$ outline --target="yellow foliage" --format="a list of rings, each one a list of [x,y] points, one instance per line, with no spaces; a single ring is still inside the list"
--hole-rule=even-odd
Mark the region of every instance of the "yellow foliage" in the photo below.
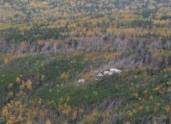
[[[27,80],[25,84],[25,88],[29,90],[32,90],[32,81],[31,80]]]
[[[38,8],[47,9],[48,7],[48,2],[42,1],[44,2],[37,2],[39,1],[35,2],[37,1],[32,1],[30,4],[32,8]]]
[[[125,124],[131,124],[131,122],[130,121],[126,121]]]
[[[7,64],[8,64],[10,60],[8,59],[10,58],[5,57],[4,59],[4,63]]]
[[[163,70],[171,72],[171,66],[168,67]]]
[[[82,72],[80,76],[82,79],[89,80],[89,81],[94,79],[94,75],[95,76],[93,71],[89,71],[85,72]]]
[[[119,58],[120,54],[119,52],[109,52],[111,53],[107,52],[103,54],[105,55],[104,56],[105,60],[110,60]]]
[[[99,57],[98,53],[96,52],[90,52],[92,53],[87,53],[85,57],[88,59],[95,60]]]
[[[24,57],[26,55],[22,54],[18,54],[8,53],[6,54],[4,54],[3,57],[4,63],[6,64],[10,63],[13,59],[14,60],[18,58]]]
[[[61,80],[64,80],[65,81],[69,79],[69,74],[65,72],[60,75]]]
[[[94,124],[95,122],[99,116],[99,111],[98,113],[95,109],[94,111],[91,112],[93,113],[91,113],[86,116],[85,117],[82,122],[84,124]]]
[[[68,96],[67,98],[63,99],[65,98],[61,99],[60,98],[60,103],[57,107],[57,109],[61,114],[62,112],[62,116],[63,114],[66,118],[70,118],[72,120],[76,119],[77,118],[78,118],[80,113],[83,113],[84,110],[81,108],[73,107],[68,104],[68,102],[70,98]]]
[[[50,119],[46,120],[45,124],[52,124],[50,120],[48,120]]]
[[[16,80],[17,83],[20,83],[21,80],[20,77],[17,77]]]
[[[0,116],[4,118],[5,119],[7,124],[34,124],[36,123],[34,118],[37,117],[42,120],[44,120],[47,118],[44,116],[47,111],[45,111],[47,110],[42,108],[41,110],[33,104],[31,105],[33,106],[27,107],[29,106],[25,103],[20,101],[12,101],[3,107],[2,108],[0,112]],[[50,120],[48,120],[47,119],[46,124],[51,124]],[[37,102],[36,105],[39,105]]]
[[[32,81],[30,80],[24,81],[19,78],[21,77],[17,77],[16,80],[16,81],[20,86],[21,91],[22,90],[26,90],[24,89],[28,90],[32,90]]]
[[[117,52],[90,52],[92,53],[87,53],[85,57],[88,59],[93,60],[102,59],[107,60],[111,60],[119,58],[121,53]]]
[[[128,113],[127,113],[129,117],[132,117],[133,116],[133,112],[132,111],[128,111]]]
[[[102,124],[109,124],[110,122],[110,113],[109,112],[105,112],[102,114],[103,120]]]
[[[65,104],[59,106],[59,111],[60,111],[65,115],[70,115],[72,113],[72,109],[71,106],[70,106],[65,103]]]
[[[167,106],[164,107],[166,108],[164,108],[166,112],[171,112],[171,108],[168,104]]]
[[[29,120],[25,123],[28,124],[32,124],[34,123],[30,120]]]

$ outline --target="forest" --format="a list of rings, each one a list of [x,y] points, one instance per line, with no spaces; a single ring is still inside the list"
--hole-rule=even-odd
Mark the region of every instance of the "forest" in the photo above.
[[[171,124],[171,0],[0,0],[0,124]]]

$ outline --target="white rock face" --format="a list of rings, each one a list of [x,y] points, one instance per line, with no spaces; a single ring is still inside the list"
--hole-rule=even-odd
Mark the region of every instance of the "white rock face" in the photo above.
[[[85,83],[85,79],[80,79],[79,78],[78,83],[82,84]]]
[[[98,77],[102,77],[105,76],[101,73],[98,73],[97,76]]]
[[[115,74],[120,74],[122,71],[116,68],[111,68],[106,70],[105,70],[101,72],[98,72],[96,75],[96,79],[94,80],[99,80],[103,78],[105,76],[111,76]]]
[[[96,76],[95,80],[99,80],[103,78],[104,74],[103,76],[103,73],[99,72]]]
[[[111,76],[115,73],[110,71],[108,74],[110,76]]]
[[[110,68],[110,72],[117,73],[121,73],[122,71],[116,68]]]
[[[104,71],[103,74],[105,75],[109,75],[110,73],[110,71]]]

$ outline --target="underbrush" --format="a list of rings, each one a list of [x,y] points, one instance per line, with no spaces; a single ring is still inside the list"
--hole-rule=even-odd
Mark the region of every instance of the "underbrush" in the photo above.
[[[1,115],[8,122],[8,116],[12,116],[18,118],[18,114],[10,112],[18,106],[16,102],[23,105],[21,112],[19,107],[17,111],[22,117],[25,112],[31,113],[28,116],[33,123],[40,123],[42,120],[53,123],[61,123],[65,122],[69,124],[74,124],[79,123],[84,124],[88,123],[89,124],[118,123],[116,124],[129,123],[134,124],[143,122],[154,123],[157,121],[162,121],[166,122],[170,121],[171,105],[170,107],[171,99],[171,73],[168,69],[162,70],[149,70],[143,69],[125,70],[119,75],[108,76],[100,80],[88,80],[83,84],[77,85],[77,81],[80,77],[80,73],[87,69],[92,65],[98,64],[88,59],[85,59],[84,55],[68,56],[54,56],[36,55],[16,59],[0,67],[0,76],[1,108],[4,112],[7,109],[10,113],[4,115],[1,110]],[[35,113],[54,113],[47,116],[40,117],[39,114],[31,114],[32,112],[27,109],[29,107]],[[29,118],[25,118],[21,122],[26,123]],[[24,80],[24,85],[16,82]],[[39,121],[32,120],[35,117],[39,117]],[[38,111],[40,107],[42,111]],[[28,81],[30,85],[27,85]]]

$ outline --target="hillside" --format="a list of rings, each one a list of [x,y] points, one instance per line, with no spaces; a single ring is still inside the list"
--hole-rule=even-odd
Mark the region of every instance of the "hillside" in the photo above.
[[[0,96],[0,124],[99,124],[171,124],[171,0],[82,0],[1,0],[0,3]]]

